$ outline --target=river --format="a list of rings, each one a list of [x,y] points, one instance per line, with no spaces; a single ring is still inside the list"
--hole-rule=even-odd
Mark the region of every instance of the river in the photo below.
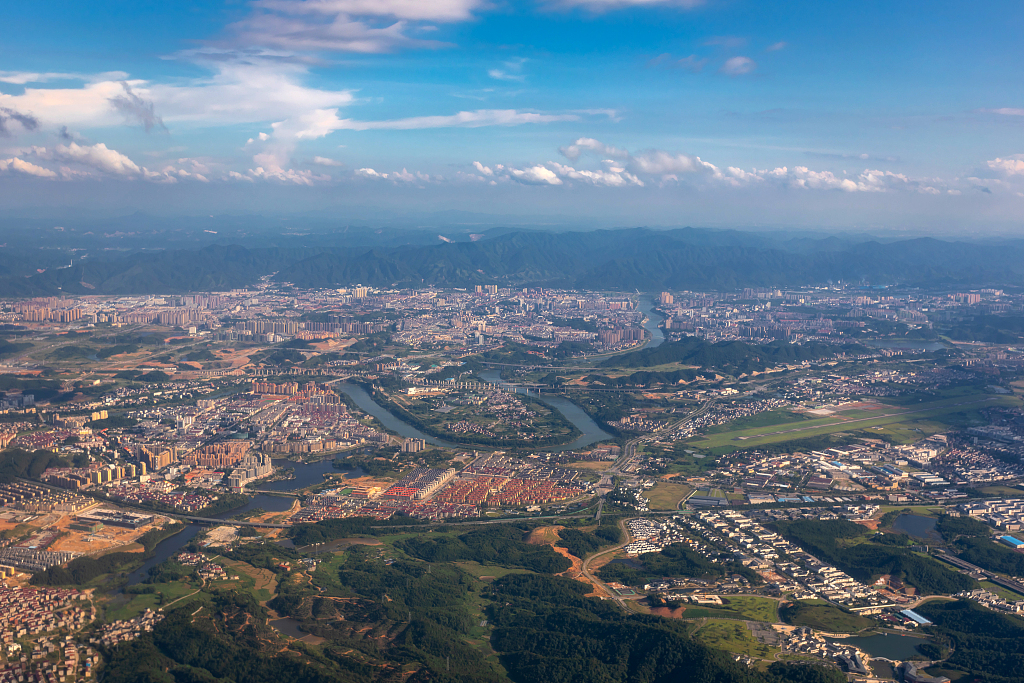
[[[616,438],[606,432],[581,408],[576,404],[561,396],[546,394],[534,394],[534,398],[556,409],[570,422],[580,430],[581,436],[567,445],[549,448],[542,450],[577,450],[593,443]],[[505,387],[512,387],[516,386],[502,380],[499,370],[485,370],[477,373],[484,381],[499,384]]]
[[[295,478],[264,483],[259,486],[262,490],[291,491],[322,483],[326,473],[341,474],[334,466],[332,457],[308,463],[295,462],[284,459],[273,460],[275,466],[294,469]],[[194,524],[187,524],[184,530],[164,540],[158,544],[152,557],[128,576],[128,586],[142,582],[148,577],[150,569],[174,556],[198,534],[202,527]],[[290,508],[294,499],[290,497],[264,494],[255,494],[246,505],[213,516],[220,519],[226,519],[257,508],[272,512],[284,511]],[[360,468],[345,471],[345,478],[355,478],[366,475]]]
[[[644,348],[655,348],[661,345],[665,340],[664,334],[658,323],[665,319],[659,314],[652,310],[653,305],[651,301],[643,298],[638,301],[637,310],[645,314],[647,318],[647,322],[643,325],[646,330],[651,333],[651,338]]]
[[[332,386],[336,389],[341,391],[351,398],[356,405],[364,412],[373,416],[387,428],[403,437],[420,438],[433,445],[451,448],[467,448],[456,444],[447,442],[428,435],[402,420],[375,402],[371,396],[360,386],[346,383],[340,383]]]

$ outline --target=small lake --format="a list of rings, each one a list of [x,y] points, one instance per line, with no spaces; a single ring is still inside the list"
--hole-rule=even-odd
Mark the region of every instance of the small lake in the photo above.
[[[916,647],[929,642],[927,638],[907,635],[882,634],[841,639],[832,641],[854,646],[874,657],[881,657],[892,660],[905,660],[915,655],[921,654]]]
[[[268,621],[269,625],[278,631],[296,639],[309,635],[300,629],[300,622],[291,618],[281,618]]]
[[[934,541],[941,541],[941,536],[936,529],[937,520],[935,518],[912,514],[901,514],[896,519],[892,527],[894,530],[901,531],[913,537],[920,539]]]
[[[884,349],[922,351],[932,352],[942,350],[948,347],[940,342],[934,341],[912,340],[864,340],[863,343],[868,346]]]

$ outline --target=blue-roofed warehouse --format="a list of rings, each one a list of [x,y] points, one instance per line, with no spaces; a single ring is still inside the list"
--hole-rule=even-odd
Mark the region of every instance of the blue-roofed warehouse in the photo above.
[[[901,610],[900,614],[908,618],[921,625],[928,625],[933,624],[929,620],[910,609]]]
[[[1024,549],[1024,542],[1014,537],[1007,535],[999,537],[999,541],[1016,549]]]

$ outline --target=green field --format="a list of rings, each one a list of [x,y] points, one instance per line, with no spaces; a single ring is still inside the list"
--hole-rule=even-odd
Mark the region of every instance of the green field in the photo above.
[[[772,410],[741,418],[719,425],[714,426],[706,430],[706,434],[715,434],[759,428],[808,420],[806,416],[786,410]]]
[[[723,601],[729,609],[734,610],[741,614],[744,619],[769,623],[774,623],[778,621],[777,608],[778,603],[772,599],[753,596],[723,596]]]
[[[1009,589],[988,581],[981,581],[980,586],[986,590],[1001,597],[1009,602],[1015,602],[1024,600],[1024,596]]]
[[[847,612],[841,609],[828,604],[823,604],[819,601],[801,601],[785,608],[780,612],[784,622],[797,626],[808,626],[816,630],[833,633],[853,633],[875,625],[874,621],[866,617]]]
[[[166,583],[153,584],[154,593],[140,593],[136,594],[128,593],[108,603],[105,615],[107,621],[132,619],[148,609],[155,610],[178,599],[188,595],[196,591],[199,586],[181,581],[174,581]],[[200,599],[203,593],[198,593],[194,598]],[[126,602],[121,598],[127,598]]]
[[[483,565],[474,561],[462,561],[452,563],[477,579],[484,577],[500,578],[506,575],[515,573],[526,574],[531,574],[535,573],[527,569],[515,567],[506,567],[498,565]]]
[[[710,647],[758,658],[770,658],[778,652],[778,648],[773,648],[758,642],[744,623],[734,621],[712,620],[699,629],[695,636],[699,641]]]
[[[724,605],[720,607],[686,606],[682,614],[683,619],[697,619],[706,618],[715,619],[759,621],[769,623],[774,623],[778,621],[777,602],[771,599],[754,596],[722,596]]]
[[[900,406],[888,405],[877,411],[852,410],[826,417],[798,420],[774,425],[737,429],[695,437],[686,443],[691,446],[703,449],[720,449],[724,447],[744,448],[852,431],[866,430],[880,434],[889,433],[894,436],[901,434],[911,440],[922,438],[929,430],[922,426],[938,427],[944,424],[935,418],[949,417],[959,413],[971,413],[985,407],[1020,405],[1020,400],[1011,396],[975,393],[970,395],[958,396],[927,402],[908,403]],[[903,425],[917,421],[920,432],[901,430],[893,426]],[[953,422],[962,422],[962,416],[957,415]]]
[[[693,489],[688,485],[668,482],[658,482],[655,486],[644,494],[649,500],[649,507],[653,510],[677,510],[679,502],[689,494]]]

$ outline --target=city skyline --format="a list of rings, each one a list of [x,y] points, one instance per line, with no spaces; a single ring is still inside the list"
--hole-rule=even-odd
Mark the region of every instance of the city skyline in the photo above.
[[[644,224],[929,231],[938,234],[1016,234],[1024,196],[1021,93],[1012,69],[1018,52],[1011,31],[1021,8],[1007,4],[840,8],[789,2],[783,9],[726,1],[578,0],[514,3],[450,0],[428,3],[346,0],[263,0],[251,3],[186,3],[146,9],[109,2],[82,7],[61,3],[23,5],[9,11],[9,34],[0,53],[0,199],[13,216],[122,215],[136,211],[165,215],[262,212],[288,216],[321,211],[347,220],[386,220],[463,211],[509,221],[593,223],[595,227]]]

